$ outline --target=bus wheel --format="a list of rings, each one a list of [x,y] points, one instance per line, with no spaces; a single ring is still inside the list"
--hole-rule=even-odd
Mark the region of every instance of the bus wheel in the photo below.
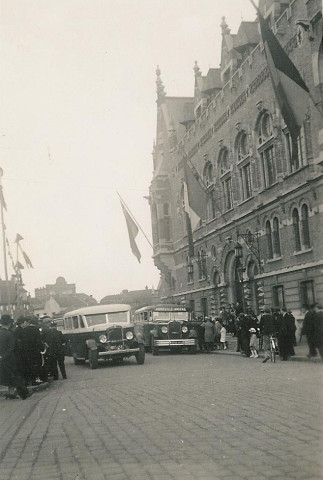
[[[158,356],[159,354],[159,350],[158,346],[155,345],[154,338],[152,338],[151,341],[151,349],[153,356]]]
[[[88,354],[89,361],[89,365],[91,369],[96,369],[98,366],[98,355],[97,350],[89,350],[89,356]]]
[[[145,358],[145,348],[143,344],[139,344],[139,352],[135,353],[137,364],[140,365],[144,364]]]

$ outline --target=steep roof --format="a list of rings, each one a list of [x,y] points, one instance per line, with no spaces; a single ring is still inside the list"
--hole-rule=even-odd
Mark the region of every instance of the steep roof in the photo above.
[[[260,41],[260,35],[258,29],[258,22],[255,21],[253,22],[242,21],[240,25],[238,32],[234,39],[234,48],[237,50],[243,49],[246,45],[257,45]]]
[[[210,68],[206,76],[201,76],[202,80],[201,87],[201,91],[206,93],[211,91],[214,90],[220,90],[222,87],[221,74],[221,70],[218,68]]]

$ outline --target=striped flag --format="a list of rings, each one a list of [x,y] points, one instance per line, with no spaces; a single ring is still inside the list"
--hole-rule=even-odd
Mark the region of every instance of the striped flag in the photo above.
[[[29,268],[33,268],[33,266],[29,257],[26,253],[26,252],[21,249],[21,251],[23,255],[26,265]]]
[[[191,168],[190,168],[185,161],[184,166],[184,204],[189,252],[189,256],[193,258],[194,254],[193,232],[198,226],[202,218],[205,217],[207,204],[207,194],[194,174]]]
[[[296,159],[298,155],[297,139],[307,110],[310,96],[308,88],[297,69],[284,50],[257,8],[260,25],[261,34],[266,56],[268,66],[278,104],[283,118],[289,131],[292,143],[292,161]]]
[[[126,221],[128,232],[130,243],[131,249],[133,253],[136,257],[139,263],[140,263],[141,255],[137,245],[135,239],[139,231],[139,230],[136,224],[130,215],[126,207],[121,199],[120,200],[121,204],[124,215]]]

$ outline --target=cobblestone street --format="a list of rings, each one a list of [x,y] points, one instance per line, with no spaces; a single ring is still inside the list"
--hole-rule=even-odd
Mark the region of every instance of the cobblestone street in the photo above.
[[[249,359],[238,356],[215,354],[180,355],[162,354],[157,358],[147,354],[144,366],[137,366],[134,359],[126,360],[122,366],[102,365],[92,372],[87,366],[75,366],[67,360],[68,380],[53,382],[48,390],[36,393],[25,401],[0,399],[1,409],[1,461],[0,480],[196,480],[234,480],[238,479],[259,480],[312,480],[323,479],[322,365],[308,362],[282,362],[261,364],[261,359]]]

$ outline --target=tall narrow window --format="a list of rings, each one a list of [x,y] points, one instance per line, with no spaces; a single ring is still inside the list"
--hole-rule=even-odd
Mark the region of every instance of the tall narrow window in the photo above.
[[[271,259],[273,258],[273,254],[272,239],[272,234],[270,221],[268,220],[266,223],[266,234],[267,244],[268,254],[268,258]]]
[[[265,188],[269,187],[275,183],[277,179],[276,164],[276,160],[275,160],[273,143],[274,141],[273,132],[272,117],[268,112],[264,112],[259,122],[258,127],[258,149],[261,161],[261,166],[263,179],[263,183]]]
[[[229,177],[225,179],[223,183],[224,195],[225,206],[225,210],[229,210],[231,209],[233,205],[232,194],[232,181],[231,177]]]
[[[296,158],[292,158],[292,151],[291,138],[288,129],[285,134],[286,138],[287,150],[288,161],[290,166],[290,172],[292,173],[296,171],[302,167],[307,164],[306,155],[306,144],[305,131],[304,126],[302,126],[297,140],[297,145],[298,149]]]
[[[206,254],[205,250],[201,250],[201,270],[202,278],[206,278],[207,276],[207,267],[206,258]]]
[[[310,243],[309,224],[309,220],[308,205],[304,204],[301,209],[301,224],[302,238],[303,244],[305,248],[310,248]]]
[[[245,200],[251,197],[252,196],[252,192],[251,177],[250,163],[246,163],[240,170],[240,181],[241,183],[243,200]]]
[[[294,232],[295,246],[295,250],[300,252],[301,248],[300,227],[300,226],[298,209],[297,211],[296,207],[293,211],[292,215],[292,219]]]
[[[273,247],[274,255],[277,256],[281,256],[280,236],[279,231],[279,222],[277,217],[276,216],[273,220]]]

